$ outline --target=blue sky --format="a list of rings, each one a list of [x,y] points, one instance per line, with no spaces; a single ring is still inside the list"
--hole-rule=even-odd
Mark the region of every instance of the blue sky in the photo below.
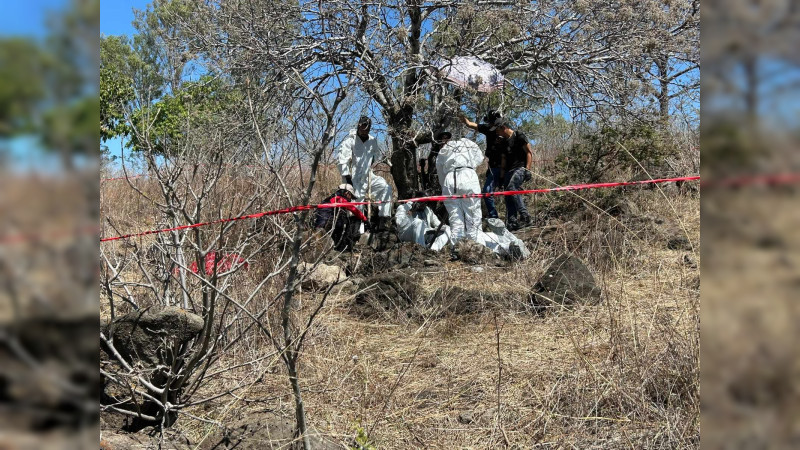
[[[133,9],[144,10],[152,0],[101,0],[100,33],[108,35],[117,35],[124,34],[129,35],[135,31],[131,24],[134,19]]]
[[[47,29],[45,20],[47,16],[47,12],[63,8],[69,2],[66,0],[10,0],[3,3],[3,12],[0,16],[0,35],[6,36],[11,35],[25,35],[40,38],[46,34]]]

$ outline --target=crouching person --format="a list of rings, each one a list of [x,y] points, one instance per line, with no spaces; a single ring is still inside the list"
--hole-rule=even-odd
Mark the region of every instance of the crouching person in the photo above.
[[[446,225],[442,225],[432,210],[426,206],[424,202],[409,202],[400,205],[396,210],[395,221],[397,227],[397,231],[400,241],[409,242],[415,242],[420,245],[428,247],[435,251],[439,251],[446,246],[450,239],[450,228]],[[425,197],[424,192],[415,192],[414,198]]]
[[[478,145],[466,138],[451,141],[451,135],[448,131],[437,134],[435,145],[441,145],[436,162],[436,166],[443,195],[463,195],[463,198],[448,199],[444,201],[449,217],[449,223],[452,228],[452,239],[454,243],[466,238],[479,243],[479,234],[481,227],[482,212],[479,198],[469,197],[470,194],[480,194],[481,186],[475,169],[483,160],[484,156]]]
[[[351,251],[361,235],[360,227],[363,222],[369,228],[368,218],[354,205],[345,205],[340,207],[321,207],[316,210],[314,227],[318,231],[332,232],[331,236],[333,240],[335,250],[340,252]],[[325,204],[352,203],[354,196],[354,190],[351,184],[341,184],[336,192],[321,202]]]

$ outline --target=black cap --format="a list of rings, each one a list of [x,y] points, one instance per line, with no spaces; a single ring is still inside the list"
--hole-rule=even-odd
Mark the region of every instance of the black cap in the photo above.
[[[372,127],[371,126],[371,120],[369,117],[365,116],[361,116],[359,119],[358,124],[359,127],[364,126],[368,128]]]
[[[490,124],[494,123],[497,119],[502,117],[502,115],[499,111],[495,110],[491,110],[487,111],[486,115],[484,116],[483,121],[488,124]]]
[[[438,133],[437,133],[435,137],[435,141],[440,141],[446,139],[450,139],[452,138],[452,134],[448,131],[442,131]]]
[[[495,119],[490,128],[490,131],[493,131],[500,126],[508,128],[511,128],[511,123],[508,119],[500,117],[496,119]]]

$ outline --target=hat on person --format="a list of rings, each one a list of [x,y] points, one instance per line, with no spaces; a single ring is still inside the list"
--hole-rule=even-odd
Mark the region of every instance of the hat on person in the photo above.
[[[361,127],[371,128],[371,120],[369,117],[365,116],[361,116],[358,122],[358,126]]]
[[[441,131],[435,135],[435,141],[439,142],[445,139],[450,139],[452,138],[452,134],[448,131]]]
[[[499,111],[492,109],[490,109],[486,114],[483,119],[483,123],[484,122],[488,124],[492,124],[496,119],[502,117],[502,115]]]
[[[343,183],[338,186],[338,190],[344,190],[348,192],[353,195],[355,195],[353,186],[351,184]]]
[[[495,119],[491,126],[489,130],[491,131],[495,131],[498,127],[503,127],[510,128],[511,123],[508,119],[501,117],[497,117],[499,118]]]

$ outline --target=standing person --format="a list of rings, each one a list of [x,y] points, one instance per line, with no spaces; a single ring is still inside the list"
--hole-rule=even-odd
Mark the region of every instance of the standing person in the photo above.
[[[532,154],[531,145],[524,133],[512,129],[511,124],[507,119],[501,118],[495,122],[497,136],[506,141],[502,143],[505,150],[503,154],[501,163],[504,171],[503,184],[505,189],[513,191],[521,190],[523,183],[533,178],[530,172],[532,161]],[[507,211],[506,225],[509,231],[514,231],[531,224],[531,219],[521,195],[505,196],[505,203]]]
[[[397,228],[398,237],[400,241],[413,242],[423,246],[429,246],[432,250],[437,251],[441,250],[450,240],[450,228],[446,225],[442,225],[440,221],[431,209],[426,206],[424,202],[409,202],[399,205],[395,214],[395,221]],[[414,198],[425,197],[426,193],[419,191],[414,194]]]
[[[423,190],[424,189],[429,189],[429,178],[434,167],[428,165],[426,171],[426,167],[431,151],[431,144],[423,144],[417,147],[416,152],[417,159],[419,166],[419,175]]]
[[[436,142],[444,144],[440,151],[436,160],[436,166],[443,195],[452,195],[475,194],[480,193],[480,183],[475,169],[483,160],[484,156],[477,144],[466,138],[451,141],[451,133],[443,132],[436,136]],[[444,201],[448,214],[453,244],[465,237],[480,243],[478,235],[481,229],[481,223],[482,213],[479,198],[465,198],[461,199],[449,199]]]
[[[378,207],[379,222],[376,231],[383,231],[388,230],[391,216],[391,208],[392,190],[385,179],[375,174],[372,170],[372,165],[379,159],[381,152],[377,141],[369,132],[371,128],[371,118],[361,115],[356,129],[352,130],[338,148],[337,155],[337,163],[344,182],[353,186],[356,201],[363,201],[367,194],[371,194],[371,201],[383,201]]]
[[[314,227],[318,230],[331,231],[335,251],[351,251],[359,236],[360,223],[368,224],[366,216],[354,205],[347,205],[336,208],[320,208],[316,210],[315,215]],[[341,184],[336,192],[323,200],[321,204],[332,204],[353,202],[354,190],[351,184]]]
[[[483,193],[490,193],[495,191],[502,183],[502,177],[501,156],[504,150],[495,142],[498,140],[495,128],[494,122],[501,118],[501,114],[495,110],[490,110],[484,117],[482,123],[478,124],[467,119],[466,116],[461,116],[462,123],[469,128],[477,131],[485,136],[486,142],[486,149],[485,154],[488,159],[488,166],[485,183],[481,191]],[[498,218],[498,214],[495,205],[495,199],[491,195],[484,198],[487,211],[487,218]]]

